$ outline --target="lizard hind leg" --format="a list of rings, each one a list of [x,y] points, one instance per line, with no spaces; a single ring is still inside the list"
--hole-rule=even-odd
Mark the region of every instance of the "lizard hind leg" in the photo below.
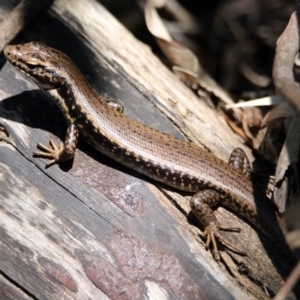
[[[220,261],[220,256],[218,248],[217,241],[230,250],[234,252],[242,255],[246,255],[246,253],[242,251],[235,246],[229,242],[221,235],[220,230],[232,231],[236,232],[240,232],[240,228],[236,228],[220,226],[211,207],[218,204],[222,199],[222,195],[218,192],[214,190],[207,189],[197,193],[191,198],[190,203],[192,211],[199,221],[204,225],[205,229],[203,234],[206,238],[206,247],[209,248],[211,243],[213,250],[213,254],[216,261]]]

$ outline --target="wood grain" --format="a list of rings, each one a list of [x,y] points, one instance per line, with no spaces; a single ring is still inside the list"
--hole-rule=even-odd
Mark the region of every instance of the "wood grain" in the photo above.
[[[52,0],[43,0],[39,1],[31,0],[22,0],[0,23],[0,33],[1,31],[0,40],[0,52],[2,52],[4,48],[12,39],[16,37],[16,36],[38,12],[46,6]]]

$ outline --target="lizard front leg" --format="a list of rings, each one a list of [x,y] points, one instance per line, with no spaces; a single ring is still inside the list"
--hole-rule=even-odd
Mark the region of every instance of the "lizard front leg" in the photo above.
[[[64,143],[60,143],[57,145],[51,138],[49,142],[51,147],[48,147],[43,144],[39,143],[38,142],[37,147],[42,151],[36,151],[32,154],[35,156],[51,159],[45,166],[47,168],[56,163],[71,160],[74,156],[77,146],[79,131],[76,125],[72,123],[68,125],[68,127]],[[120,113],[124,113],[124,107],[122,103],[116,100],[106,100],[106,102],[110,107],[114,109]]]
[[[66,161],[71,160],[74,156],[76,150],[78,139],[79,133],[78,129],[75,124],[69,124],[66,134],[65,140],[63,144],[61,142],[58,146],[51,138],[49,142],[51,147],[48,147],[40,143],[36,146],[43,151],[35,151],[33,156],[44,157],[42,158],[52,159],[46,164],[46,168],[54,164],[62,161]]]

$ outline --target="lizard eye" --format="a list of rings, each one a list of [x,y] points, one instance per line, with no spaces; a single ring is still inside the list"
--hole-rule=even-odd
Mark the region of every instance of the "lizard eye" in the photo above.
[[[37,68],[37,66],[38,65],[34,64],[27,63],[27,67],[32,70],[35,70],[33,69]]]
[[[22,61],[26,64],[28,68],[33,69],[40,66],[40,65],[44,65],[43,60],[38,54],[34,53],[26,53],[28,54],[24,54],[21,58]]]

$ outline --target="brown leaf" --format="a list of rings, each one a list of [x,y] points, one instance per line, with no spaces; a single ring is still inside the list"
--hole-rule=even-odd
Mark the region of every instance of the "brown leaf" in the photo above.
[[[145,18],[148,29],[156,39],[158,44],[165,55],[172,64],[173,66],[173,70],[177,76],[185,82],[197,85],[205,90],[210,92],[227,104],[232,104],[233,101],[226,91],[223,90],[214,79],[209,76],[202,68],[197,57],[191,50],[172,39],[158,14],[152,1],[148,0],[145,6]]]

